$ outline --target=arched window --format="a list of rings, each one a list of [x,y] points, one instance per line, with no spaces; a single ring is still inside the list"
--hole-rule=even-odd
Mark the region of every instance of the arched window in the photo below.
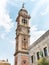
[[[25,19],[26,18],[22,19],[22,22],[25,24],[27,24],[27,20]]]

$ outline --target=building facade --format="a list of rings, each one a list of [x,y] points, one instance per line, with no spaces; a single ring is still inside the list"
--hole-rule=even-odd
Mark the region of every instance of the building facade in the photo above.
[[[48,59],[49,55],[49,30],[45,33],[38,39],[29,47],[29,52],[31,60],[31,65],[37,65],[37,61],[42,57],[47,57]]]
[[[0,60],[0,65],[10,65],[10,63],[9,62],[4,60]]]

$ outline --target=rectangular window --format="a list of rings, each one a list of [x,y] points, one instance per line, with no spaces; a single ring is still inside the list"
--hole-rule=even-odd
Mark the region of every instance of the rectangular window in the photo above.
[[[31,56],[31,60],[33,64],[33,56]]]
[[[42,57],[43,57],[43,52],[41,50],[39,55]]]
[[[39,61],[40,56],[39,58],[39,52],[37,52],[37,58]]]
[[[45,47],[44,50],[44,55],[47,56],[48,55],[47,52],[47,47]]]

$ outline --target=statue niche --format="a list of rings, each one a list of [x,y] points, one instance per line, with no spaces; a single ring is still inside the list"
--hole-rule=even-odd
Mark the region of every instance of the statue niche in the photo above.
[[[28,50],[27,49],[27,45],[28,41],[26,37],[24,36],[22,39],[22,49]]]

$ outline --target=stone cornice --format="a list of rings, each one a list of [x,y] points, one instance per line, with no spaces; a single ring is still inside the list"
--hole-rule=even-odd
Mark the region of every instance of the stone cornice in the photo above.
[[[22,16],[22,17],[30,19],[31,18],[30,15],[23,14],[19,14],[16,20],[16,22],[19,22],[19,17]]]
[[[22,53],[29,54],[29,52],[20,51],[16,51],[18,52],[15,52],[14,56],[18,54],[18,53]]]
[[[19,25],[18,26],[16,30],[17,31],[19,27],[22,28],[24,27],[30,29],[30,27],[29,26]]]
[[[22,35],[30,37],[30,35],[20,33],[16,36],[15,40],[19,35]]]

